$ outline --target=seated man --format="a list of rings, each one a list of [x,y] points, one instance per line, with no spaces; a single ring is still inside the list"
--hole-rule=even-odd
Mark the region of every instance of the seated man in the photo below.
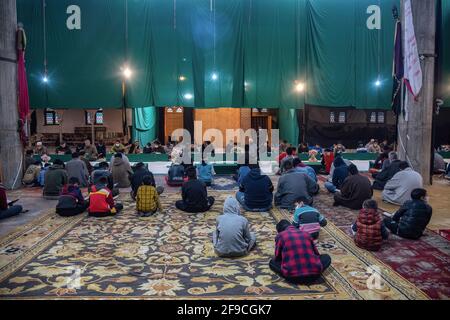
[[[45,175],[51,165],[50,163],[45,163],[45,165],[41,168],[38,179],[38,184],[40,187],[44,187],[45,183]]]
[[[156,183],[152,172],[149,171],[146,167],[144,163],[140,162],[141,163],[137,163],[134,167],[134,172],[130,178],[132,191],[131,192],[131,197],[132,197],[134,201],[136,198],[136,194],[139,188],[143,183],[144,178],[148,176],[150,180],[150,185],[154,187],[159,195],[163,193],[164,189],[162,186],[156,187]]]
[[[331,264],[331,257],[326,254],[320,254],[317,249],[312,238],[309,233],[300,230],[291,225],[289,221],[285,220],[281,220],[276,227],[278,234],[275,240],[275,256],[269,263],[271,270],[278,274],[289,282],[297,284],[308,284],[318,279],[321,275]]]
[[[414,189],[411,193],[412,200],[406,201],[399,210],[395,213],[393,217],[384,219],[384,224],[392,233],[404,238],[416,240],[420,238],[431,219],[432,213],[432,208],[427,202],[427,193],[425,189]]]
[[[301,201],[308,205],[312,205],[313,201],[312,195],[317,194],[319,187],[317,183],[306,174],[297,172],[293,169],[293,165],[290,161],[285,164],[286,172],[279,178],[277,191],[274,197],[275,205],[285,209],[289,209],[290,210],[294,208],[296,202]]]
[[[41,141],[38,141],[34,150],[34,154],[41,156],[46,155],[48,155],[48,151],[47,147],[45,147]]]
[[[98,152],[96,146],[91,144],[91,141],[88,139],[86,139],[84,143],[84,154],[86,159],[90,161],[96,160],[98,156]]]
[[[438,174],[442,174],[446,169],[446,163],[443,157],[436,151],[434,154],[434,164],[433,169],[434,173]]]
[[[100,177],[98,184],[91,187],[91,192],[89,195],[89,207],[88,211],[90,216],[95,217],[101,217],[114,216],[123,209],[123,205],[119,203],[116,204],[113,198],[112,192],[107,186],[108,181],[106,177]]]
[[[23,185],[27,186],[28,187],[32,187],[39,186],[39,177],[41,169],[41,163],[39,160],[35,160],[34,163],[29,166],[26,170],[22,180]]]
[[[79,187],[80,181],[75,177],[70,177],[68,185],[64,186],[64,187],[58,200],[58,203],[56,207],[56,213],[64,217],[68,217],[77,215],[82,213],[89,207],[89,203],[84,200],[82,193]]]
[[[118,188],[114,188],[114,184],[112,175],[110,171],[109,172],[109,167],[108,162],[104,161],[99,163],[98,168],[99,169],[94,170],[91,175],[91,184],[95,185],[99,183],[100,179],[100,178],[105,177],[107,178],[107,186],[111,191],[112,189],[113,197],[117,196],[120,192]]]
[[[238,185],[242,185],[241,184],[243,180],[246,176],[251,170],[248,164],[240,165],[237,171],[237,174],[232,177],[237,181]]]
[[[191,213],[195,213],[206,212],[211,208],[214,203],[215,199],[207,194],[207,189],[205,184],[201,181],[197,179],[196,173],[196,169],[193,167],[189,167],[187,170],[188,181],[183,184],[182,189],[182,199],[175,202],[177,209],[187,212]]]
[[[373,189],[376,190],[383,190],[386,184],[399,170],[399,166],[401,162],[398,158],[398,156],[396,152],[390,152],[389,155],[389,165],[383,169],[382,170],[381,172],[372,174],[372,176],[375,180],[373,183]]]
[[[131,183],[130,181],[130,177],[133,173],[133,172],[129,163],[129,162],[123,160],[122,154],[120,153],[116,153],[118,154],[115,154],[111,169],[113,180],[115,184],[117,184],[118,188],[126,188],[130,187]]]
[[[334,193],[341,188],[342,185],[344,181],[348,176],[349,174],[347,165],[341,156],[337,156],[334,161],[333,163],[334,167],[332,172],[332,182],[325,182],[325,187],[330,193]]]
[[[334,206],[339,206],[340,205],[351,209],[358,210],[362,208],[362,204],[367,200],[372,198],[373,192],[370,180],[366,177],[359,174],[357,167],[352,163],[348,168],[350,175],[346,178],[341,186],[340,191],[334,194]]]
[[[14,216],[19,215],[23,210],[22,206],[18,205],[12,205],[12,203],[9,203],[7,199],[6,190],[5,186],[1,183],[1,179],[0,181],[0,220],[8,218]]]
[[[292,164],[293,161],[296,156],[296,148],[294,147],[288,147],[286,150],[286,157],[283,158],[280,163],[280,168],[279,173],[282,174],[286,171],[287,171],[286,166],[286,165],[288,162]]]
[[[175,163],[172,163],[168,171],[168,175],[165,177],[166,183],[170,186],[176,187],[178,186],[182,186],[185,181],[186,181],[185,176],[185,169],[183,165],[177,162],[173,162]]]
[[[68,176],[65,167],[64,163],[61,159],[56,159],[53,164],[48,170],[45,175],[43,193],[44,198],[50,200],[58,200],[63,187],[67,184],[68,180]]]
[[[59,155],[68,155],[72,154],[72,150],[71,149],[67,144],[67,143],[63,141],[57,148],[56,146],[56,153]]]
[[[293,224],[295,227],[300,228],[304,231],[308,232],[316,240],[319,236],[320,227],[324,227],[327,225],[327,221],[325,217],[316,209],[310,206],[306,205],[302,202],[298,202],[294,211]]]
[[[382,199],[387,202],[398,205],[403,205],[406,201],[411,200],[411,194],[412,190],[423,187],[423,180],[420,174],[416,172],[411,168],[409,166],[407,162],[401,162],[399,166],[399,172],[394,175],[392,179],[387,182],[382,193]]]
[[[224,202],[223,215],[220,215],[217,219],[217,229],[213,234],[213,243],[216,253],[221,257],[239,257],[248,254],[254,247],[256,243],[256,237],[255,233],[250,232],[248,220],[241,215],[239,202],[233,197],[229,196]]]
[[[262,174],[258,164],[250,165],[251,170],[245,177],[242,182],[236,195],[236,198],[245,211],[259,212],[269,211],[272,207],[273,193],[274,188],[272,182],[268,176]]]
[[[311,167],[306,165],[298,158],[294,158],[293,163],[293,168],[294,168],[296,172],[305,173],[316,182],[317,182],[317,176],[315,170]]]
[[[81,187],[86,187],[88,186],[88,182],[89,172],[85,162],[81,159],[79,153],[75,152],[72,155],[72,160],[68,161],[65,167],[68,175],[68,178],[76,177],[80,183]]]

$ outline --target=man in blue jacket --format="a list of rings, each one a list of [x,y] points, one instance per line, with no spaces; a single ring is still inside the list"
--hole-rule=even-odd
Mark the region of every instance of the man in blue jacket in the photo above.
[[[236,193],[236,198],[244,209],[245,211],[262,212],[272,209],[273,194],[274,188],[272,182],[268,176],[262,174],[258,164],[254,165],[250,165],[251,170],[242,181],[240,187],[240,191]]]

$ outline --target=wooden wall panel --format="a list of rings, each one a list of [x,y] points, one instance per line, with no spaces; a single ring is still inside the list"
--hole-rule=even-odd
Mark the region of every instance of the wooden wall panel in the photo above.
[[[202,121],[202,138],[206,130],[214,128],[220,130],[223,136],[223,142],[221,146],[219,141],[214,142],[216,148],[220,148],[224,147],[227,143],[226,138],[226,129],[241,129],[241,109],[237,108],[218,108],[214,109],[195,109],[194,113],[194,117],[195,121]],[[195,143],[200,143],[203,141],[196,141],[199,139],[196,139]]]

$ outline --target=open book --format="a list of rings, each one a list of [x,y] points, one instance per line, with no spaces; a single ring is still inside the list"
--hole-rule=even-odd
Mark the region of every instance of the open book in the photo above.
[[[394,213],[387,212],[383,212],[383,215],[387,217],[392,218],[394,215]]]

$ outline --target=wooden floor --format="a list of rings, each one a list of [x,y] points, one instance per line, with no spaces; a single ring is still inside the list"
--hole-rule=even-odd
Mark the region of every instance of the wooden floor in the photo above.
[[[428,191],[429,201],[433,209],[433,213],[431,221],[427,228],[433,230],[446,229],[450,229],[450,181],[439,178],[435,178],[432,186],[425,187]],[[393,205],[381,201],[381,191],[376,190],[374,197],[378,202],[381,208],[386,211],[390,212],[394,212],[400,207]]]

